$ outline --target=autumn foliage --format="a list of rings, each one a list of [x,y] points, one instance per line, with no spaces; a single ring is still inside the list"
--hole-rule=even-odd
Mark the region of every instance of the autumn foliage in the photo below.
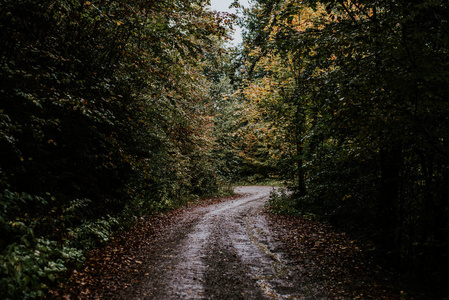
[[[205,58],[208,53],[220,53],[222,41],[227,33],[232,16],[213,12],[205,8],[206,1],[102,1],[38,1],[3,1],[0,5],[0,94],[0,184],[1,194],[0,231],[0,293],[11,298],[33,298],[40,295],[68,269],[82,261],[83,251],[107,242],[112,231],[131,225],[137,216],[174,208],[192,199],[216,193],[221,186],[215,174],[210,152],[214,142],[210,131],[211,121],[207,113],[209,83],[203,72]]]
[[[108,243],[112,232],[131,226],[138,217],[176,208],[191,200],[219,192],[224,182],[274,180],[284,181],[293,193],[292,197],[272,200],[275,211],[320,218],[349,231],[370,244],[380,260],[402,272],[407,279],[435,297],[446,296],[449,265],[449,136],[448,27],[449,5],[443,0],[404,1],[254,0],[250,8],[243,8],[244,44],[227,51],[223,45],[235,16],[209,11],[206,1],[169,0],[151,1],[3,0],[0,9],[0,292],[10,298],[36,298],[60,281],[66,271],[80,264],[86,251]]]
[[[449,7],[445,1],[271,1],[254,1],[252,8],[246,11],[245,60],[246,81],[242,86],[243,106],[259,119],[247,119],[249,139],[256,131],[249,128],[263,125],[268,129],[258,142],[269,145],[274,156],[273,166],[283,166],[278,170],[295,193],[285,211],[303,214],[312,213],[371,241],[386,264],[396,267],[425,289],[438,292],[432,298],[446,295],[449,243],[447,232],[449,227],[448,202],[449,173],[448,118],[447,51],[449,44],[446,25]],[[244,155],[257,159],[258,153],[247,147]]]

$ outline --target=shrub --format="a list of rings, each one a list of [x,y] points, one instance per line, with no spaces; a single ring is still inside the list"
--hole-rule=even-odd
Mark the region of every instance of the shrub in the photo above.
[[[49,284],[56,281],[67,270],[68,266],[72,266],[83,261],[83,254],[81,250],[65,246],[59,246],[57,242],[42,238],[33,239],[28,236],[23,236],[21,242],[8,245],[3,253],[0,254],[0,289],[4,299],[24,299],[35,298],[38,296],[44,296]]]
[[[273,213],[280,214],[297,215],[301,213],[295,208],[295,205],[291,197],[291,195],[287,190],[282,188],[277,190],[274,189],[271,191],[269,200],[266,205],[268,209],[268,211]]]

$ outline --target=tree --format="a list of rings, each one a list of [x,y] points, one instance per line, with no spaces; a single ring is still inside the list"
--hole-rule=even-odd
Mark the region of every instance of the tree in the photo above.
[[[289,107],[295,107],[301,118],[290,117],[290,124],[301,129],[296,132],[297,141],[301,141],[303,151],[290,159],[298,161],[304,172],[307,192],[296,200],[301,210],[312,210],[338,224],[360,229],[374,240],[379,250],[394,261],[409,267],[411,272],[428,274],[433,267],[444,273],[440,265],[447,265],[448,241],[443,235],[449,224],[447,212],[448,183],[447,110],[447,55],[448,43],[446,23],[449,7],[442,1],[303,1],[256,1],[253,11],[248,16],[247,44],[249,49],[257,49],[258,55],[248,58],[252,65],[249,72],[251,80],[277,81],[276,74],[268,72],[259,75],[256,70],[265,57],[276,55],[285,59],[284,66],[288,66],[290,60],[294,71],[289,74],[296,90],[289,99]]]
[[[31,296],[55,279],[71,263],[81,257],[76,249],[86,249],[107,238],[111,231],[141,214],[171,208],[190,198],[217,192],[217,180],[211,170],[211,130],[201,130],[211,124],[203,107],[208,100],[209,80],[204,76],[201,61],[204,56],[221,51],[216,41],[225,38],[231,17],[208,11],[205,1],[168,0],[160,1],[77,1],[33,0],[7,1],[0,3],[0,42],[2,49],[0,56],[0,152],[0,171],[1,201],[0,226],[2,233],[0,240],[1,276],[0,289],[12,297]],[[45,246],[49,255],[38,257],[35,250]]]

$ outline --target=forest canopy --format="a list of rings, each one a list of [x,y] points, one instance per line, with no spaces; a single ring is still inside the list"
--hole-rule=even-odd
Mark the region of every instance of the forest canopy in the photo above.
[[[391,266],[395,266],[427,283],[443,293],[447,284],[447,271],[449,264],[449,118],[449,78],[448,74],[449,52],[449,4],[445,1],[259,1],[255,0],[251,9],[246,11],[244,52],[246,75],[241,90],[243,101],[259,118],[248,121],[247,127],[258,126],[263,122],[268,129],[258,141],[263,144],[266,137],[270,136],[270,149],[265,153],[274,158],[272,166],[277,168],[294,192],[294,197],[283,211],[314,215],[350,230],[372,242],[374,248]],[[257,157],[248,147],[247,154]]]
[[[212,161],[212,121],[208,114],[210,81],[205,75],[208,54],[224,52],[223,44],[234,16],[214,12],[206,7],[206,1],[165,0],[161,1],[82,1],[62,0],[34,1],[30,0],[10,1],[2,1],[0,8],[0,94],[0,176],[1,198],[0,225],[0,291],[14,298],[39,296],[70,267],[82,261],[83,252],[106,242],[113,231],[122,228],[139,216],[173,208],[189,200],[217,193],[220,187]]]
[[[12,299],[41,296],[81,262],[85,251],[106,244],[113,232],[130,226],[139,217],[175,208],[193,200],[217,194],[226,186],[238,182],[282,182],[293,192],[291,197],[270,200],[272,211],[320,219],[347,230],[370,246],[380,260],[414,280],[430,287],[441,297],[447,290],[449,256],[449,3],[443,0],[395,1],[286,0],[253,0],[250,7],[240,7],[243,17],[212,11],[204,0],[119,1],[31,0],[4,0],[0,5],[0,231],[0,291]],[[235,21],[244,28],[243,44],[231,48],[225,43]]]

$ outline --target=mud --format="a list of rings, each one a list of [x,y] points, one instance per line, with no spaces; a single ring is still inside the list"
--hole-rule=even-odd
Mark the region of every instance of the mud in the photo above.
[[[135,281],[140,283],[125,289],[123,293],[116,295],[116,299],[303,299],[296,289],[294,273],[289,262],[285,260],[267,225],[264,215],[260,213],[273,187],[237,187],[235,192],[243,195],[240,198],[187,212],[181,221],[167,232],[165,236],[145,257],[146,277]]]

